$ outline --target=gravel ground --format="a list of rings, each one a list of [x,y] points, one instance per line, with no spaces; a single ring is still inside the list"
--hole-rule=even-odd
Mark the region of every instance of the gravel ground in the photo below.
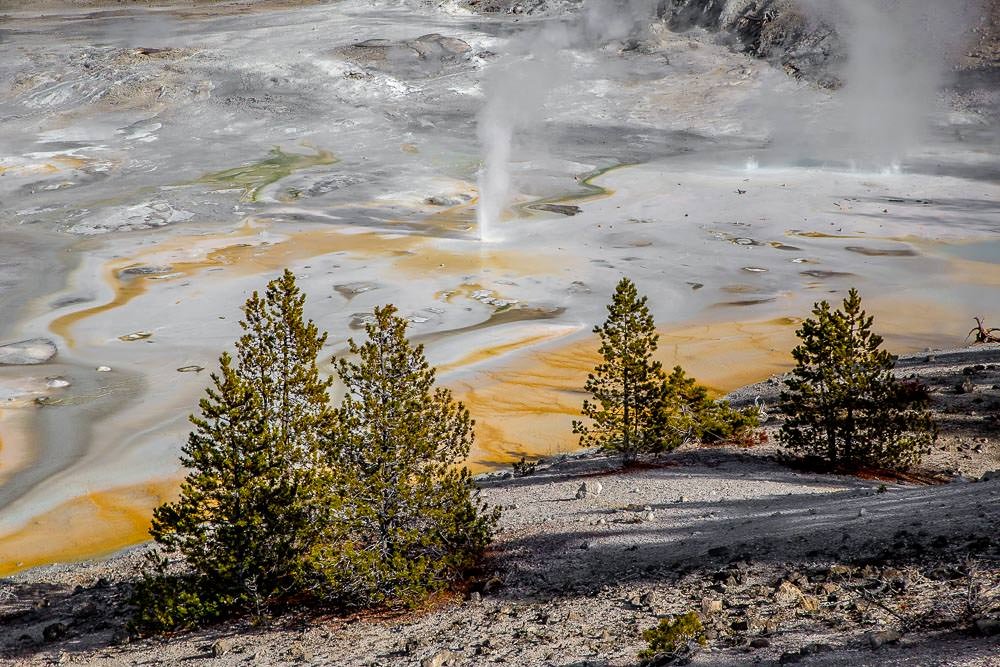
[[[923,665],[995,665],[1000,629],[1000,478],[982,474],[997,465],[997,423],[983,415],[996,408],[1000,345],[945,352],[901,360],[900,369],[934,383],[934,406],[943,418],[942,446],[911,480],[871,480],[798,471],[783,464],[774,447],[686,449],[622,472],[615,459],[589,452],[540,463],[535,473],[521,478],[504,471],[480,478],[484,498],[505,510],[492,561],[465,593],[441,598],[417,612],[347,617],[289,615],[261,627],[239,622],[165,639],[128,641],[122,628],[128,612],[123,600],[147,547],[138,547],[106,560],[37,569],[0,581],[0,661],[14,665],[65,663],[103,665],[201,662],[216,664],[426,665],[633,665],[642,646],[641,633],[666,615],[697,609],[704,620],[709,644],[691,657],[692,664]],[[778,385],[769,382],[734,393],[736,401],[773,400]],[[955,473],[950,484],[917,484]],[[954,389],[968,377],[976,384],[970,391]]]

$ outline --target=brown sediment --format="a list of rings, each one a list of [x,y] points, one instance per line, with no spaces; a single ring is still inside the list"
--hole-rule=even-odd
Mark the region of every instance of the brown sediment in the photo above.
[[[512,323],[553,319],[565,312],[563,307],[546,308],[516,307],[496,311],[487,319],[472,325],[449,330],[435,332],[416,337],[412,339],[425,344],[439,341],[460,334]],[[449,300],[453,297],[449,296]]]
[[[35,566],[57,562],[73,561],[107,554],[124,547],[149,540],[148,532],[153,508],[176,496],[180,480],[174,479],[95,492],[70,500],[43,514],[33,517],[27,525],[0,537],[0,577]]]
[[[566,335],[567,329],[552,331],[527,335],[521,338],[497,345],[477,349],[456,361],[440,365],[437,369],[439,373],[445,373],[449,371],[468,367],[480,362],[496,358],[509,353],[545,343]]]
[[[1000,287],[1000,264],[989,262],[985,262],[949,257],[950,277],[958,283],[995,287]],[[987,303],[982,305],[986,307]]]
[[[820,232],[810,231],[790,230],[787,235],[805,238],[824,239],[846,239],[869,238],[878,238],[865,235],[833,234]]]
[[[726,285],[721,287],[720,290],[732,294],[757,294],[765,292],[767,291],[761,288],[762,287],[743,284],[734,284],[732,285]]]
[[[539,457],[572,450],[578,445],[570,424],[577,417],[584,397],[583,384],[599,359],[596,338],[584,336],[564,345],[525,351],[506,360],[503,367],[475,373],[471,380],[450,383],[458,398],[465,401],[477,423],[477,447],[470,460],[473,470],[517,460],[520,456]],[[661,330],[658,357],[667,368],[680,364],[693,377],[719,395],[789,370],[793,364],[791,352],[798,340],[795,333],[802,320],[797,317],[778,317],[761,321],[694,324]],[[866,297],[866,309],[876,317],[876,329],[885,336],[887,349],[898,354],[912,352],[931,346],[959,344],[965,332],[961,331],[966,321],[956,307],[909,298],[902,294],[883,297]],[[798,316],[807,317],[810,309],[806,306]]]
[[[742,307],[759,305],[774,302],[778,299],[775,297],[764,297],[762,298],[756,298],[719,302],[713,305],[714,308],[736,307]]]
[[[462,363],[475,363],[503,353],[509,355],[501,368],[486,366],[465,379],[445,382],[466,405],[476,420],[477,442],[468,464],[475,473],[524,457],[534,458],[572,450],[578,445],[570,424],[579,414],[585,378],[599,360],[596,341],[592,336],[581,336],[566,344],[530,347],[546,341],[523,340],[479,351]],[[99,492],[69,502],[37,518],[22,529],[0,537],[0,575],[46,563],[98,556],[145,540],[151,509],[177,492],[179,479]],[[679,364],[718,395],[789,369],[799,318],[780,317],[763,321],[693,324],[661,331],[659,358],[667,368]],[[894,296],[865,300],[869,311],[876,316],[878,329],[886,335],[888,348],[897,354],[952,340],[964,325],[952,308]],[[942,330],[941,322],[956,324]]]
[[[531,457],[550,455],[574,449],[578,441],[572,433],[571,421],[578,416],[584,394],[581,387],[599,359],[596,340],[587,335],[566,345],[540,350],[530,350],[508,361],[504,367],[477,373],[472,380],[450,383],[458,397],[464,401],[477,421],[477,449],[471,460],[471,467],[478,470],[496,463],[510,462],[524,455]],[[695,324],[661,332],[659,358],[668,368],[678,364],[717,393],[723,393],[787,369],[791,363],[790,351],[794,345],[797,319],[779,318],[762,322]]]
[[[34,449],[30,444],[29,416],[26,410],[22,409],[6,409],[0,410],[0,487],[16,473],[25,468],[32,462]]]
[[[847,246],[844,250],[865,256],[876,257],[916,257],[918,253],[909,248],[897,249],[887,249],[871,248],[860,246]]]
[[[820,279],[827,279],[836,278],[851,277],[855,275],[851,273],[826,270],[809,270],[800,272],[802,276]]]
[[[113,298],[105,303],[71,312],[54,319],[49,325],[49,330],[63,339],[68,347],[75,347],[75,342],[70,332],[73,326],[82,320],[122,306],[146,291],[150,284],[148,281],[152,278],[162,279],[162,276],[123,276],[122,272],[128,269],[144,265],[143,258],[153,255],[179,251],[191,243],[191,239],[178,239],[158,244],[153,248],[138,254],[133,257],[107,263],[102,271],[102,278],[113,288]],[[198,268],[194,262],[184,262],[173,265],[172,269],[175,274],[186,276]],[[214,238],[234,238],[247,236],[257,231],[248,225],[244,225],[234,231]],[[202,237],[194,242],[206,240]]]
[[[537,256],[498,249],[482,249],[478,252],[458,252],[431,246],[428,238],[417,236],[395,236],[374,232],[350,233],[328,228],[291,233],[279,240],[250,243],[240,240],[262,230],[245,224],[235,231],[219,236],[174,239],[131,257],[110,262],[103,268],[103,277],[115,293],[109,302],[68,313],[53,320],[49,326],[51,332],[63,338],[69,348],[76,346],[71,330],[80,321],[120,307],[146,292],[155,282],[187,277],[209,268],[224,267],[242,276],[259,274],[282,269],[298,261],[337,252],[345,252],[375,257],[394,257],[393,266],[412,275],[425,275],[431,271],[466,273],[484,268],[521,273],[537,273],[544,267],[544,271],[556,271],[562,266],[550,258],[541,261]],[[138,265],[169,263],[173,270],[168,275],[123,276],[122,271]],[[192,243],[206,246],[204,258],[177,261],[168,255],[181,252],[190,257]]]

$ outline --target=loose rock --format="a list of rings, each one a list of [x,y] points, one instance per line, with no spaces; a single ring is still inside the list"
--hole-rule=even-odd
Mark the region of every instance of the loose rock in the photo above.
[[[45,363],[52,359],[57,354],[57,347],[50,339],[36,338],[8,344],[0,346],[0,365],[33,365]]]

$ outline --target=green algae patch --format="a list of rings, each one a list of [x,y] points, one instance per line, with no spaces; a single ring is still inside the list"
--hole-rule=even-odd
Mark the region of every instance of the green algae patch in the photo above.
[[[264,160],[246,165],[205,175],[198,179],[197,183],[215,186],[225,189],[234,188],[242,188],[241,201],[256,202],[263,188],[301,170],[317,166],[334,164],[339,161],[331,152],[321,149],[315,149],[315,154],[286,153],[279,147],[273,147]]]
[[[547,212],[570,216],[575,215],[583,211],[576,204],[610,196],[614,194],[613,190],[594,184],[594,180],[613,171],[634,165],[630,163],[617,163],[604,167],[598,168],[577,177],[578,187],[574,191],[567,194],[533,200],[514,207],[520,217],[527,217],[539,212]]]

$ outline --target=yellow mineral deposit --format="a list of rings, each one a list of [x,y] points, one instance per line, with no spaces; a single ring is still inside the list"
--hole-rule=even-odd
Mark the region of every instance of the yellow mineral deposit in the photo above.
[[[153,509],[160,504],[174,497],[179,487],[179,478],[131,487],[96,491],[63,504],[50,511],[33,518],[30,523],[13,532],[0,536],[0,577],[35,566],[55,562],[68,562],[109,553],[126,546],[146,541]]]

